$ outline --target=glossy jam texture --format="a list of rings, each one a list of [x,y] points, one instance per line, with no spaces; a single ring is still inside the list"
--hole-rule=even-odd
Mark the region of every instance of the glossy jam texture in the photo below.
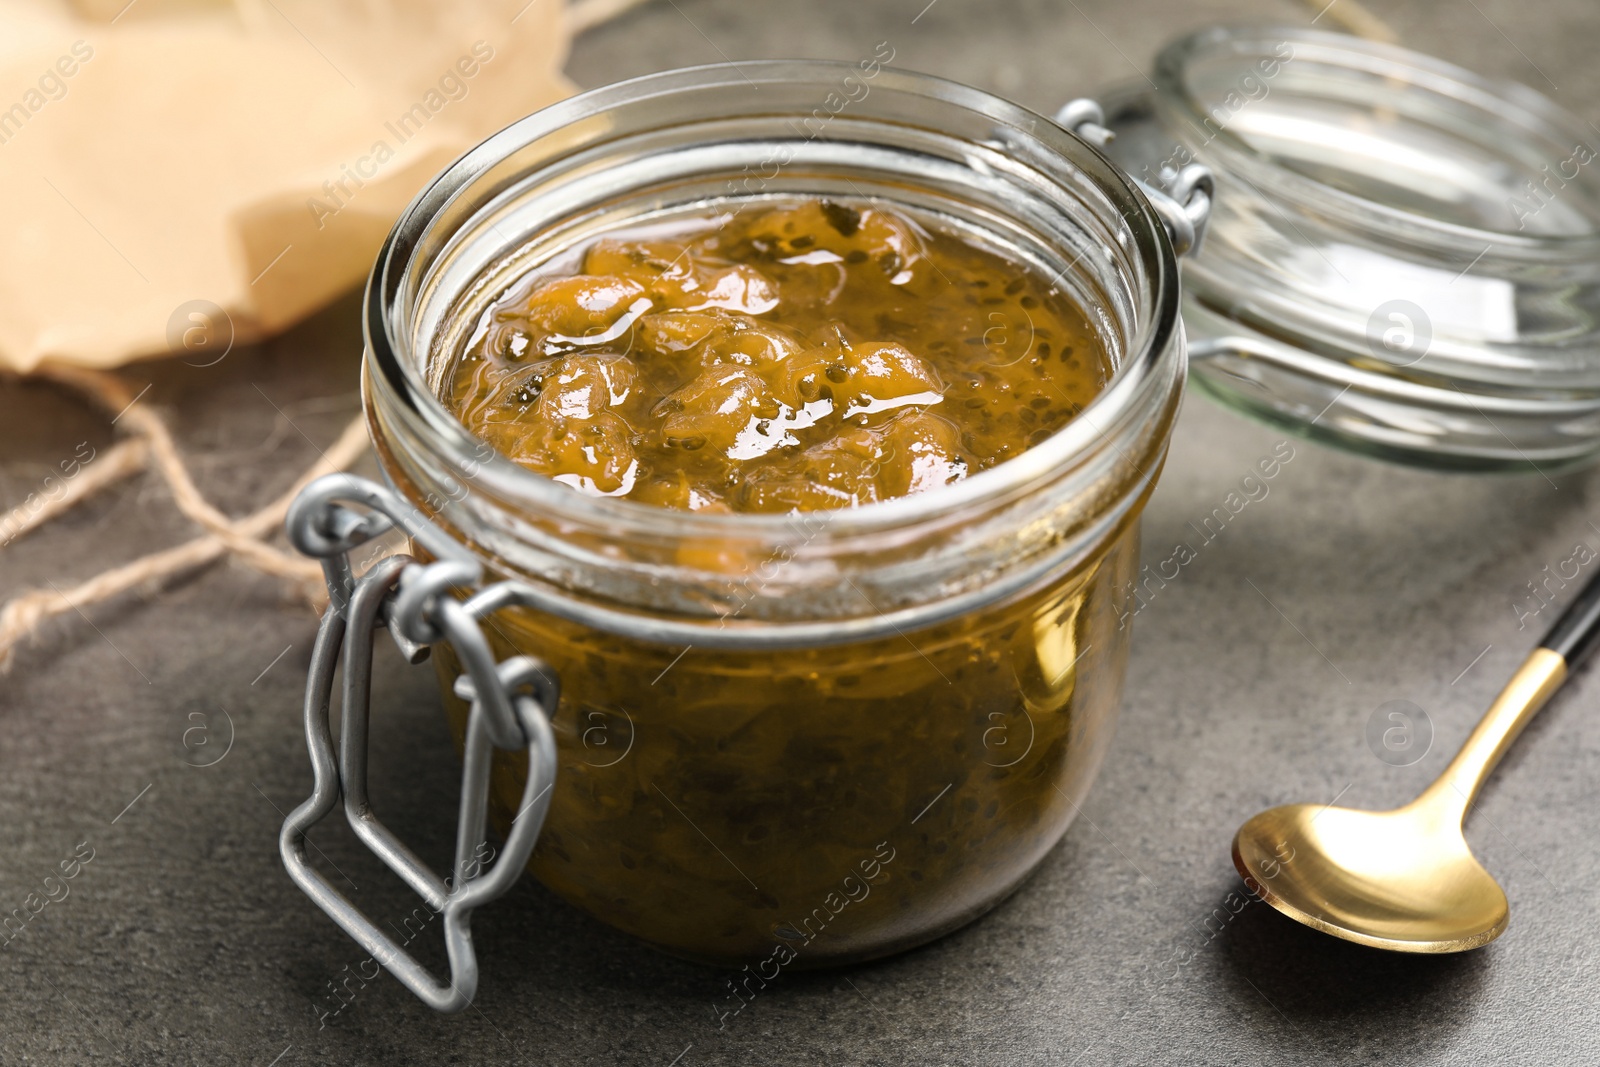
[[[1061,428],[1101,390],[1111,370],[1104,347],[1065,293],[989,249],[866,202],[806,201],[744,205],[740,210],[614,233],[582,250],[580,274],[524,278],[486,312],[448,382],[448,400],[469,429],[516,462],[587,492],[694,510],[785,512],[849,507],[938,488],[1013,457]]]

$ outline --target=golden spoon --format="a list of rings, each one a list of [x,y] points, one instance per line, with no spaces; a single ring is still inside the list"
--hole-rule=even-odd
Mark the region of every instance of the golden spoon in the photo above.
[[[1423,953],[1455,952],[1483,946],[1503,933],[1509,918],[1508,900],[1495,880],[1474,858],[1463,837],[1461,823],[1476,794],[1510,745],[1600,637],[1600,576],[1592,578],[1504,688],[1450,765],[1414,802],[1393,811],[1375,812],[1312,804],[1277,807],[1254,816],[1240,828],[1233,843],[1233,860],[1250,890],[1278,910],[1307,925],[1340,938],[1383,949]]]

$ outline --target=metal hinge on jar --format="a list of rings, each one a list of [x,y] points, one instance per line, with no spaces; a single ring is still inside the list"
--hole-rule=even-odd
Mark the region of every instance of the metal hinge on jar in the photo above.
[[[280,852],[290,876],[312,901],[421,1000],[440,1012],[458,1012],[471,1003],[479,978],[470,929],[471,911],[504,893],[525,868],[544,820],[556,774],[556,748],[550,724],[560,694],[554,672],[533,656],[515,656],[497,664],[478,621],[508,600],[494,584],[463,603],[451,591],[478,588],[482,569],[395,493],[365,479],[337,473],[312,482],[293,502],[285,526],[295,548],[322,562],[330,600],[317,634],[305,695],[305,731],[314,774],[314,794],[286,817],[280,835]],[[373,642],[379,627],[386,628],[408,661],[421,662],[435,643],[449,643],[463,668],[455,693],[469,704],[454,867],[450,877],[440,878],[375,816],[367,795],[367,745]],[[442,917],[450,974],[437,979],[308,862],[305,833],[333,810],[342,793],[346,818],[363,843]],[[491,866],[483,864],[491,748],[524,749],[530,758],[527,783],[503,845]],[[398,525],[440,561],[425,565],[406,555],[387,556],[356,578],[350,560],[352,551]],[[336,751],[328,722],[334,674],[343,659],[340,739]]]
[[[1215,181],[1211,169],[1196,163],[1177,169],[1164,166],[1159,174],[1161,185],[1157,187],[1136,178],[1132,179],[1144,194],[1162,221],[1176,254],[1180,256],[1198,253],[1210,215],[1215,193]],[[1053,118],[1056,123],[1097,148],[1102,148],[1115,138],[1115,132],[1105,125],[1104,110],[1098,102],[1089,98],[1077,98],[1063,105]]]

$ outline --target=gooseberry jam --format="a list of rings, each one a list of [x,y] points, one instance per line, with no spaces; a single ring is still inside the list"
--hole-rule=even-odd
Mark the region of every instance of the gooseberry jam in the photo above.
[[[754,203],[609,234],[569,257],[570,271],[548,266],[519,281],[485,312],[452,376],[447,398],[468,428],[519,464],[586,492],[684,509],[750,512],[812,511],[854,506],[939,488],[1004,461],[1047,438],[1080,411],[1108,380],[1110,363],[1081,311],[1058,287],[975,242],[870,203],[810,199]]]
[[[562,679],[564,709],[553,723],[564,760],[532,868],[565,898],[670,951],[707,960],[753,959],[779,944],[804,954],[799,966],[877,955],[964,921],[1030,868],[1068,816],[1072,799],[1040,781],[1080,780],[1100,754],[1098,725],[1112,714],[1123,651],[1114,643],[1096,650],[1081,635],[1109,626],[1111,589],[1132,572],[1131,530],[1093,567],[1070,569],[1022,597],[917,633],[767,654],[646,643],[525,610],[504,612],[488,635],[500,659],[533,649]],[[1012,458],[1064,427],[1105,386],[1113,367],[1080,308],[1049,279],[969,236],[869,201],[754,200],[611,229],[513,280],[482,312],[441,392],[467,428],[516,463],[584,492],[694,512],[830,512],[938,489]],[[679,560],[725,573],[730,586],[750,585],[764,560],[722,545],[685,543]],[[528,772],[520,754],[497,753],[491,802],[504,825]],[[451,689],[460,666],[448,652],[437,660],[458,739],[468,710]],[[944,786],[948,789],[907,848],[906,822]],[[739,853],[732,864],[706,863],[700,833]],[[855,905],[835,919],[836,882],[853,875]],[[915,903],[936,887],[938,906]]]

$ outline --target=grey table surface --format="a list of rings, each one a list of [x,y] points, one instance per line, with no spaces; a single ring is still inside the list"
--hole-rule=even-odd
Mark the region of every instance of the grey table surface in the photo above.
[[[0,693],[0,912],[20,906],[75,849],[93,858],[0,954],[0,1063],[433,1064],[437,1063],[672,1064],[1594,1063],[1600,1034],[1600,837],[1594,833],[1600,726],[1594,670],[1581,671],[1514,749],[1472,816],[1467,837],[1512,901],[1511,930],[1488,949],[1446,959],[1390,956],[1313,934],[1255,902],[1240,909],[1227,844],[1242,818],[1276,802],[1322,799],[1378,808],[1403,801],[1439,771],[1549,615],[1522,629],[1515,605],[1543,569],[1600,542],[1598,475],[1477,477],[1404,470],[1298,442],[1283,475],[1139,615],[1119,732],[1081,818],[1020,893],[981,921],[920,951],[848,971],[787,976],[720,1031],[714,1013],[726,975],[657,955],[575,911],[529,880],[476,917],[484,978],[476,1005],[460,1017],[437,1018],[384,976],[336,1015],[328,987],[364,956],[289,883],[275,852],[281,814],[309,792],[297,707],[315,621],[270,581],[228,564],[157,594],[60,620],[19,656]],[[1267,0],[1039,0],[778,4],[666,0],[581,38],[568,70],[584,86],[677,64],[786,55],[856,58],[889,40],[898,63],[993,88],[1039,108],[1140,73],[1165,38],[1198,24],[1243,17],[1309,23],[1311,8]],[[206,368],[146,363],[129,371],[173,422],[205,490],[235,515],[281,490],[357,408],[358,308],[351,296],[285,336]],[[1600,12],[1591,0],[1410,0],[1384,15],[1412,46],[1533,85],[1598,120]],[[380,662],[374,796],[426,856],[448,855],[458,774],[429,669]],[[154,477],[142,477],[3,550],[3,591],[69,582],[192,535]],[[1166,550],[1281,437],[1191,395],[1144,526],[1147,554]],[[110,443],[107,420],[44,385],[0,389],[0,500],[17,501],[80,442]],[[1374,711],[1397,699],[1424,709],[1435,735],[1426,757],[1405,768],[1378,760],[1364,738]],[[363,907],[398,916],[413,902],[332,825],[317,840]]]

